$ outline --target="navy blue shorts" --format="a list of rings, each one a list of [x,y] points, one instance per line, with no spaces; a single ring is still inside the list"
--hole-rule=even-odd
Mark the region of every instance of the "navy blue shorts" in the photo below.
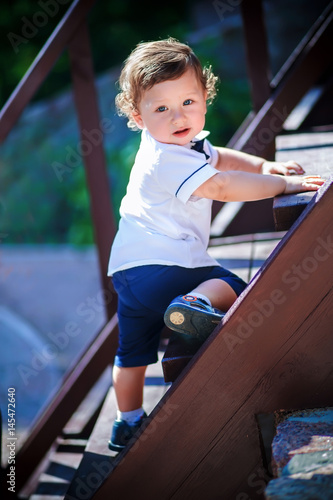
[[[204,281],[214,278],[219,278],[230,284],[238,297],[247,285],[243,280],[233,273],[219,266],[204,267],[192,269],[177,266],[147,265],[116,272],[113,277],[113,284],[118,296],[119,345],[115,359],[115,365],[122,367],[131,367],[144,366],[154,363],[159,359],[157,355],[160,339],[160,333],[164,326],[163,316],[166,309],[172,300],[179,295],[185,295]]]

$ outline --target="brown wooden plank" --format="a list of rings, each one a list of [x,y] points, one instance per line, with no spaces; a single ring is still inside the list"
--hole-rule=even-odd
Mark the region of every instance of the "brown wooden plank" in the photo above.
[[[286,161],[293,159],[299,163],[304,169],[306,174],[311,174],[320,175],[327,180],[333,173],[333,132],[322,132],[318,133],[308,133],[294,134],[277,137],[277,148],[276,161]],[[295,222],[307,205],[315,195],[315,192],[306,192],[290,195],[282,195],[274,199],[273,206],[273,213],[276,230],[287,230]]]
[[[266,234],[248,235],[230,238],[218,238],[212,241],[213,246],[209,248],[209,254],[220,262],[221,265],[234,272],[241,277],[247,282],[252,279],[279,242],[284,233],[270,233]],[[172,333],[162,361],[165,382],[174,382],[192,358],[197,353],[203,342],[199,342],[195,339],[188,338]]]
[[[21,473],[17,475],[16,482],[16,487],[18,491],[26,482],[38,464],[46,454],[54,441],[56,436],[60,435],[62,430],[78,406],[92,387],[107,366],[112,363],[117,345],[117,320],[116,315],[102,330],[93,343],[73,370],[68,376],[54,399],[33,427],[26,441],[16,455],[16,467]]]
[[[106,398],[102,409],[86,447],[81,463],[76,472],[65,496],[66,500],[81,499],[83,494],[86,500],[92,497],[101,483],[113,468],[113,461],[117,453],[109,450],[107,445],[109,440],[114,419],[116,418],[116,409],[117,407],[115,394],[113,388],[111,388]],[[158,403],[169,387],[164,384],[162,377],[162,372],[160,362],[147,367],[147,374],[145,382],[144,399],[144,405],[145,411],[149,414]]]
[[[294,160],[302,166],[306,174],[316,174],[321,175],[325,178],[329,178],[333,170],[333,132],[328,131],[324,132],[296,133],[278,136],[276,139],[276,145],[277,149],[276,156],[277,161],[282,161]]]
[[[197,353],[203,342],[196,339],[189,338],[173,333],[170,338],[162,363],[164,378],[165,382],[174,382],[196,353]]]
[[[332,401],[333,385],[332,335],[333,311],[332,283],[333,279],[332,246],[333,223],[331,215],[333,207],[333,185],[325,186],[277,248],[226,317],[221,331],[213,334],[199,356],[192,360],[157,408],[136,442],[116,459],[116,467],[94,497],[97,500],[119,495],[124,497],[185,499],[190,498],[216,498],[239,499],[239,493],[250,494],[251,499],[263,498],[263,471],[261,467],[258,436],[255,432],[255,414],[269,412],[282,408],[299,408],[330,405]]]
[[[295,55],[292,59],[292,63],[287,69],[271,96],[262,107],[243,134],[233,145],[234,149],[240,150],[265,157],[276,137],[280,132],[287,117],[305,94],[318,80],[332,64],[333,56],[333,47],[331,42],[333,37],[333,14],[331,5],[328,16],[320,24],[316,33],[305,44],[301,42],[299,47],[295,48]]]
[[[100,277],[103,288],[110,296],[110,279],[107,275],[108,264],[111,245],[116,231],[116,226],[111,203],[110,189],[106,166],[106,162],[103,144],[103,129],[97,102],[97,95],[94,82],[94,74],[87,22],[83,21],[69,42],[68,46],[70,59],[75,101],[79,120],[82,144],[87,144],[87,134],[93,133],[94,139],[88,142],[89,154],[84,154],[82,158],[85,166],[90,202],[94,233],[99,255]],[[105,307],[109,320],[116,311],[116,295],[114,294],[113,300],[105,300]],[[109,122],[107,129],[111,126]]]
[[[251,86],[251,92],[253,107],[256,112],[260,109],[271,94],[270,82],[271,76],[267,40],[262,0],[243,0],[240,5],[242,14],[246,53],[249,78]]]

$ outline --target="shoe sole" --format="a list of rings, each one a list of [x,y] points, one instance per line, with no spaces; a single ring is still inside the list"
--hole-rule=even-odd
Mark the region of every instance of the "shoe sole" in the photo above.
[[[118,435],[118,438],[120,437],[119,441],[124,443],[122,444],[117,444],[112,441],[112,438],[116,440],[117,436],[115,436],[111,435],[111,439],[108,442],[108,447],[111,451],[120,452],[132,441],[135,436],[135,434],[147,418],[147,414],[145,412],[142,417],[138,423],[132,428],[131,435],[127,435],[125,439]]]
[[[125,445],[123,446],[113,444],[110,440],[108,443],[108,448],[112,451],[118,452],[122,451],[125,447]]]
[[[200,339],[204,339],[213,332],[213,331],[220,322],[223,316],[207,312],[203,312],[201,309],[196,310],[192,308],[188,308],[184,305],[178,304],[180,305],[175,304],[170,306],[166,312],[164,317],[164,321],[167,326],[174,331],[193,337]]]

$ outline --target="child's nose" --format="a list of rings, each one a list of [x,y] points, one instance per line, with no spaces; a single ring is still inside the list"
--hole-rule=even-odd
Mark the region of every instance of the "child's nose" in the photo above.
[[[178,110],[174,110],[172,117],[172,121],[176,124],[180,122],[184,121],[185,117],[185,114],[183,109],[176,109]]]

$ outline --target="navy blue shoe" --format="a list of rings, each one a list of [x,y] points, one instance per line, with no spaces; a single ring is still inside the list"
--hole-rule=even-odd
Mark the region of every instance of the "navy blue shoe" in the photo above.
[[[108,446],[110,450],[118,452],[122,451],[131,439],[142,424],[144,420],[147,416],[145,412],[135,426],[130,425],[124,420],[115,420],[112,431],[111,437],[109,441]]]
[[[183,334],[200,339],[206,339],[220,322],[225,314],[219,310],[210,306],[204,301],[192,295],[186,295],[184,296],[179,296],[170,303],[164,315],[164,322],[170,329]]]

